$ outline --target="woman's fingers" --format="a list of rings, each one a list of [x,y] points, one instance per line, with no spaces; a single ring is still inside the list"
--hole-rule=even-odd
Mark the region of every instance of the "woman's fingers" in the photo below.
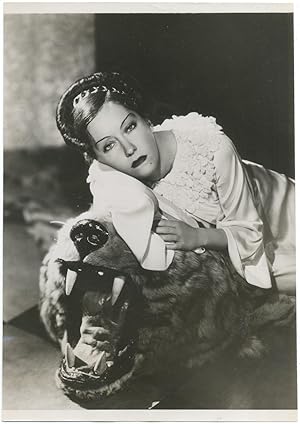
[[[169,220],[163,219],[161,220],[155,222],[155,223],[157,227],[175,227],[177,222],[179,221],[173,220]]]
[[[163,228],[175,228],[175,225],[176,221],[172,221],[164,219],[158,221],[154,221],[152,228],[155,231],[157,231],[158,228],[162,229]]]
[[[155,223],[156,224],[155,228],[155,232],[160,235],[160,236],[166,243],[167,249],[172,250],[177,250],[181,248],[182,247],[180,241],[180,233],[178,230],[178,221],[167,220],[163,219]]]
[[[166,246],[168,250],[178,250],[178,247],[176,242],[169,242],[171,243],[166,243]]]
[[[163,226],[159,226],[161,227],[157,227],[155,231],[156,231],[156,233],[161,235],[166,234],[176,234],[177,232],[175,227]]]
[[[178,238],[177,234],[160,234],[161,238],[166,242],[175,242],[179,239]]]

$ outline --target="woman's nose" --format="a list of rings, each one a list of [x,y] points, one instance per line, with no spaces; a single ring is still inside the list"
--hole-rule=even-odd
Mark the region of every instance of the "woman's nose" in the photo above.
[[[123,141],[122,145],[124,152],[126,156],[127,157],[128,157],[132,156],[137,149],[137,147],[135,145],[128,141]]]

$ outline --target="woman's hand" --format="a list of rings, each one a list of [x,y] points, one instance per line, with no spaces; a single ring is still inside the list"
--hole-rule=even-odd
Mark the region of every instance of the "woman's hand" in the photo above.
[[[153,229],[156,233],[160,235],[166,243],[169,250],[180,250],[191,251],[201,247],[217,250],[226,250],[228,245],[227,237],[223,229],[209,228],[195,228],[181,221],[161,219],[163,220],[154,222]]]
[[[154,222],[153,230],[162,237],[162,238],[166,243],[168,249],[173,250],[181,250],[190,251],[200,247],[200,233],[198,228],[194,228],[187,224],[182,221],[161,219],[162,220]]]

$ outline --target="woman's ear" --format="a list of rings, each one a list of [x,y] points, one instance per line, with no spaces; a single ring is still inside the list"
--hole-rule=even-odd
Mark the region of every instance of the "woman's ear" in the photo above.
[[[84,152],[83,155],[85,161],[88,166],[90,166],[95,158],[92,156],[91,155],[89,152]]]

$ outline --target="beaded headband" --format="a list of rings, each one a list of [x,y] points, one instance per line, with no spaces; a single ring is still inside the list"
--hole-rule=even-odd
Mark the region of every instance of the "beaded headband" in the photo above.
[[[125,95],[125,91],[121,91],[113,87],[109,89],[109,88],[103,85],[101,86],[94,86],[89,89],[84,90],[75,97],[73,101],[73,106],[76,107],[81,100],[85,98],[91,94],[93,94],[99,91],[106,92],[118,93],[119,94]]]

